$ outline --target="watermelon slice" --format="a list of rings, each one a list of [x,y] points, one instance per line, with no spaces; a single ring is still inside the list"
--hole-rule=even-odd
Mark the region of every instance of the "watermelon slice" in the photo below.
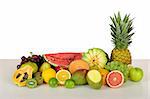
[[[65,67],[69,65],[72,61],[81,59],[82,57],[82,53],[72,53],[66,52],[68,53],[59,53],[45,54],[43,55],[46,61],[50,63],[52,65],[56,67],[57,66],[65,66]]]

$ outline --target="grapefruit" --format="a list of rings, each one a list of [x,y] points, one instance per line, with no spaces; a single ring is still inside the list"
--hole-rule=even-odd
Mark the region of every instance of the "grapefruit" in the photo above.
[[[117,88],[122,86],[124,82],[124,78],[123,73],[117,70],[114,70],[110,72],[107,76],[106,81],[109,87],[113,88]]]
[[[88,63],[83,60],[76,60],[72,62],[71,62],[69,66],[69,70],[71,73],[72,74],[78,70],[82,70],[80,69],[85,70],[89,70],[89,66]]]

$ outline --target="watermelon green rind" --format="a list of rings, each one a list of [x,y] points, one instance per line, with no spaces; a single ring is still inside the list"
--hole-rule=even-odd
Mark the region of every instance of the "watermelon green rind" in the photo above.
[[[53,63],[49,61],[45,55],[43,55],[44,58],[47,62],[55,67],[59,66],[58,65]]]

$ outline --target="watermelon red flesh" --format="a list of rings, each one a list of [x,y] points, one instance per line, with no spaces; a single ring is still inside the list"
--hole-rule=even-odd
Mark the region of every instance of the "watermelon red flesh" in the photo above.
[[[122,80],[123,79],[121,74],[117,72],[112,72],[114,73],[110,74],[108,79],[109,83],[113,86],[117,86],[117,85],[121,84]]]
[[[54,53],[50,54],[44,54],[44,56],[45,60],[46,60],[51,64],[55,66],[68,66],[72,61],[77,60],[82,58],[82,53]]]

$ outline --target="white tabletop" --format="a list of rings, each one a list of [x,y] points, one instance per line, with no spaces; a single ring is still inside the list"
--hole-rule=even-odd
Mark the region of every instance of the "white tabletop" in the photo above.
[[[72,89],[67,89],[63,87],[53,88],[51,88],[47,85],[42,85],[34,89],[30,89],[26,87],[19,87],[13,84],[11,80],[12,75],[15,70],[16,70],[16,66],[19,62],[19,60],[0,60],[0,99],[42,99],[40,98],[47,99],[150,99],[150,77],[147,76],[150,75],[150,60],[135,60],[133,61],[133,65],[140,67],[144,70],[144,77],[142,81],[137,83],[129,81],[128,81],[120,88],[116,89],[112,89],[106,86],[103,86],[100,90],[96,90],[92,89],[88,86],[76,86],[76,88]]]

